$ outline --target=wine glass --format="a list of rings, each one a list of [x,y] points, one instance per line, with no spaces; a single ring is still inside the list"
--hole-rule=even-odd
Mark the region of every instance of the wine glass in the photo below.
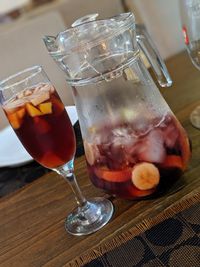
[[[15,74],[0,82],[0,103],[10,123],[16,134],[25,148],[32,157],[42,165],[57,172],[68,182],[75,196],[78,207],[67,216],[65,223],[65,227],[68,232],[74,235],[84,235],[92,233],[104,226],[111,218],[113,211],[113,206],[111,202],[104,198],[95,198],[88,201],[83,195],[77,183],[74,172],[74,158],[76,146],[75,139],[75,135],[70,120],[63,104],[54,87],[50,82],[46,74],[41,66],[34,66]]]
[[[182,30],[184,38],[184,40],[187,50],[188,53],[192,62],[197,69],[200,70],[200,0],[179,0],[180,13],[182,26]],[[200,129],[200,106],[197,106],[192,112],[190,115],[190,120],[193,126],[199,129]]]

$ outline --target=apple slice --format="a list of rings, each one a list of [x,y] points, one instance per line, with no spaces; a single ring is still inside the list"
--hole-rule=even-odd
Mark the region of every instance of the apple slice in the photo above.
[[[27,111],[30,116],[32,117],[39,116],[43,115],[42,112],[31,104],[29,103],[27,103],[26,106]]]
[[[45,103],[39,104],[39,108],[41,112],[45,115],[46,114],[51,114],[52,112],[52,103],[51,102],[47,102]]]
[[[114,171],[112,171],[105,167],[106,168],[97,168],[95,169],[95,173],[98,177],[110,182],[125,182],[131,179],[131,170],[130,168],[122,170]]]
[[[133,170],[132,171],[132,181],[136,188],[140,190],[149,190],[156,187],[159,183],[160,179],[160,174],[158,168],[154,165],[155,164],[143,162],[145,163],[140,163],[134,166]]]

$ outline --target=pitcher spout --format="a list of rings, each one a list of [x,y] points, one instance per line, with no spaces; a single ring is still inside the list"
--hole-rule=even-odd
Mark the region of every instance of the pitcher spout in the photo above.
[[[45,45],[49,53],[55,52],[58,51],[58,46],[56,42],[56,37],[52,36],[44,36],[43,39]]]

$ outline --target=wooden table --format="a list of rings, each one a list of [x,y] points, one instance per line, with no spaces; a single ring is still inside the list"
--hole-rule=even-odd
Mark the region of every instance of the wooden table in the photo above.
[[[200,132],[192,127],[188,119],[190,112],[200,101],[200,74],[191,64],[188,57],[185,53],[181,53],[168,60],[167,65],[173,79],[174,83],[172,88],[161,90],[165,98],[188,132],[193,144],[193,156],[189,168],[184,177],[186,183],[185,187],[175,193],[152,200],[135,202],[117,199],[113,199],[115,207],[115,213],[110,223],[98,232],[92,235],[84,237],[78,237],[72,236],[66,233],[64,227],[64,220],[66,215],[75,205],[74,197],[66,182],[55,173],[50,173],[44,176],[13,194],[0,200],[0,266],[3,267],[17,266],[22,267],[37,267],[41,266],[50,267],[54,267],[67,266],[69,261],[89,249],[108,240],[133,226],[145,218],[154,216],[164,209],[177,202],[191,192],[200,190]],[[82,157],[76,160],[76,172],[79,183],[85,195],[88,197],[104,195],[105,193],[93,187],[88,178],[84,158]]]

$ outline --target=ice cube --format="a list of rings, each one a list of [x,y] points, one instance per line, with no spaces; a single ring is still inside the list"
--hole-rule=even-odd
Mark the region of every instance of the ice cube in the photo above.
[[[138,150],[138,156],[139,160],[144,161],[158,163],[162,163],[164,160],[166,156],[166,152],[164,146],[164,142],[163,135],[162,131],[158,129],[154,129],[144,138],[143,142],[140,143],[140,146]]]
[[[112,135],[110,141],[111,145],[115,147],[121,147],[128,152],[131,147],[136,143],[137,139],[132,133],[132,129],[131,129],[127,127],[119,127],[121,128],[117,128],[112,131]]]
[[[31,100],[30,100],[33,105],[36,106],[44,102],[45,101],[49,100],[50,99],[50,95],[49,92],[45,92],[47,91],[37,94],[33,93],[35,94],[31,95]]]
[[[84,139],[84,144],[85,156],[87,160],[87,162],[91,165],[93,165],[95,162],[99,157],[99,152],[98,148],[96,144],[89,143],[85,140]]]
[[[149,122],[148,118],[144,117],[139,117],[141,118],[136,118],[138,119],[134,120],[134,132],[136,136],[139,136],[144,135],[148,132],[150,128],[152,128],[150,124],[150,120]]]
[[[32,95],[33,91],[29,89],[28,89],[24,91],[24,95],[27,96],[28,96]]]
[[[179,135],[179,133],[177,127],[173,124],[175,123],[170,123],[172,124],[169,124],[167,128],[164,131],[164,135],[165,143],[168,148],[172,148],[174,147],[176,142]]]
[[[4,111],[5,109],[6,113],[11,113],[15,112],[18,107],[23,106],[26,102],[26,100],[22,98],[18,99],[15,99],[9,102],[4,106]]]
[[[24,97],[25,93],[23,90],[22,92],[21,92],[17,94],[17,98],[20,99]]]
[[[118,127],[112,130],[112,132],[113,136],[116,137],[128,137],[130,135],[129,130],[127,127]]]
[[[45,84],[41,87],[41,91],[54,92],[55,89],[54,88],[51,84]]]

